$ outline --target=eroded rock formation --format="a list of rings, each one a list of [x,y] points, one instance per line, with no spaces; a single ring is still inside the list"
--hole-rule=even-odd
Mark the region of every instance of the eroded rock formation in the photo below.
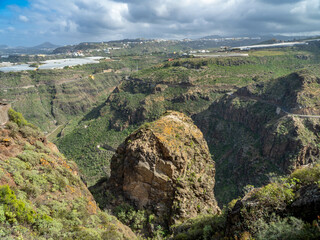
[[[11,104],[1,103],[0,101],[0,126],[5,124],[9,119],[8,115],[8,111],[11,107]]]
[[[213,191],[215,180],[215,166],[210,154],[206,143],[200,130],[195,126],[190,118],[181,113],[170,111],[158,120],[150,124],[146,124],[127,138],[123,144],[119,146],[116,153],[111,160],[111,177],[106,184],[108,189],[115,193],[115,197],[121,195],[133,204],[139,209],[148,209],[164,220],[174,223],[180,220],[195,216],[200,213],[204,213],[211,212],[216,213],[220,211],[215,200]]]

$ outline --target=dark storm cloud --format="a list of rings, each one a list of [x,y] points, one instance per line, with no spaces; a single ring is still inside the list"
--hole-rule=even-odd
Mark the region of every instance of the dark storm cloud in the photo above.
[[[214,34],[236,35],[284,33],[288,34],[312,32],[319,31],[320,21],[320,0],[286,0],[282,1],[270,0],[155,0],[67,0],[55,0],[54,2],[46,0],[29,0],[30,6],[16,14],[16,21],[17,25],[15,34],[17,35],[19,30],[19,23],[24,23],[23,32],[20,28],[21,36],[25,34],[46,36],[63,40],[74,41],[104,40],[130,37],[169,38],[196,37]],[[7,32],[3,30],[2,36]]]

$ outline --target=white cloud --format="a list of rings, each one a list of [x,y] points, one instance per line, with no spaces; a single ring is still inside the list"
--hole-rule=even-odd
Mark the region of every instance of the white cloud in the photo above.
[[[25,15],[20,15],[19,17],[19,21],[20,20],[23,22],[28,22],[29,21],[28,17],[24,16]]]
[[[29,0],[30,6],[17,12],[19,21],[23,22],[29,26],[31,37],[38,34],[70,42],[107,40],[112,39],[132,37],[153,37],[166,38],[203,36],[213,34],[239,35],[254,34],[284,33],[289,34],[296,32],[311,32],[318,31],[320,23],[320,0],[196,0],[74,0],[57,0],[53,1],[43,0]]]

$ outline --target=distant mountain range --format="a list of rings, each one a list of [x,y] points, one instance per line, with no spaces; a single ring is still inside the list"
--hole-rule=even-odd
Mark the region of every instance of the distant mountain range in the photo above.
[[[211,35],[207,35],[209,36],[205,36],[198,39],[200,40],[213,39],[232,38],[240,38],[249,37],[250,39],[254,39],[259,38],[264,41],[266,40],[275,39],[283,41],[298,40],[307,39],[311,37],[309,36],[293,36],[275,35],[264,35],[246,36],[247,35],[239,36],[229,36]]]
[[[33,47],[31,48],[35,49],[54,49],[60,47],[59,45],[56,45],[49,42],[45,42],[41,44]]]
[[[49,42],[45,42],[41,44],[31,47],[20,46],[16,47],[12,47],[5,45],[0,45],[0,54],[33,54],[46,53],[50,53],[55,49],[61,46],[57,45],[56,45]]]

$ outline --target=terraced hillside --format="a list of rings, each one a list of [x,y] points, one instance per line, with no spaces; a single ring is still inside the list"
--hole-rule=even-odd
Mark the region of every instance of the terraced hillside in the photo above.
[[[83,181],[95,186],[90,188],[101,205],[118,216],[120,220],[141,234],[158,238],[172,231],[174,239],[222,239],[226,238],[247,239],[251,238],[264,239],[268,236],[280,236],[279,239],[317,239],[319,235],[319,178],[320,126],[318,98],[320,80],[318,46],[307,46],[303,48],[249,52],[249,57],[227,58],[181,59],[164,63],[132,73],[129,78],[125,75],[105,100],[93,102],[97,107],[87,109],[78,115],[80,119],[58,130],[60,138],[56,141],[59,148],[68,158],[64,158],[54,146],[30,124],[14,112],[6,129],[1,129],[0,146],[0,181],[8,186],[1,188],[5,210],[2,215],[0,207],[0,223],[5,235],[34,236],[38,238],[93,239],[134,238],[133,233],[114,218],[100,211]],[[86,78],[82,89],[97,79],[96,87],[105,82],[99,77],[117,74],[91,70],[95,78]],[[41,71],[20,74],[33,74],[39,81],[39,88],[46,81]],[[36,84],[25,79],[27,90],[32,89],[28,85]],[[74,103],[72,99],[79,96],[73,93],[67,102]],[[88,71],[89,65],[73,71]],[[65,84],[55,81],[55,89]],[[177,110],[182,113],[173,112],[164,114],[167,110]],[[110,178],[110,160],[112,156],[112,173]],[[80,172],[75,164],[67,159],[72,159],[77,162]],[[218,205],[225,205],[221,214]],[[301,168],[289,175],[295,168]]]
[[[30,71],[5,73],[0,72],[0,100],[4,100],[12,103],[12,107],[23,114],[29,121],[37,125],[45,132],[51,132],[58,127],[60,131],[69,121],[82,116],[94,107],[98,105],[109,95],[122,78],[136,68],[137,64],[141,67],[149,66],[160,61],[161,57],[148,56],[143,58],[135,57],[124,57],[116,61],[108,59],[102,60],[97,64],[90,64],[63,69]]]
[[[220,158],[232,150],[223,143],[219,144],[219,136],[209,134],[209,126],[198,119],[208,114],[215,105],[219,105],[223,109],[228,107],[222,102],[240,88],[254,84],[261,84],[287,75],[301,68],[306,67],[312,69],[313,65],[318,66],[318,56],[316,51],[309,51],[301,49],[289,50],[276,50],[250,53],[250,57],[238,58],[182,59],[165,63],[133,73],[130,77],[120,83],[104,103],[92,111],[79,122],[79,126],[72,131],[68,131],[57,143],[59,147],[67,156],[71,157],[79,164],[80,168],[87,177],[89,184],[93,184],[99,177],[109,175],[109,161],[115,149],[131,132],[145,122],[153,121],[158,118],[167,110],[176,110],[193,117],[198,123],[198,127],[204,132],[214,159],[218,162]],[[228,136],[228,141],[249,141],[257,136],[243,128],[239,127],[234,131],[230,130],[227,123],[213,119],[217,126],[221,126],[221,134],[233,134]],[[228,191],[228,196],[221,196],[220,200],[225,203],[229,199],[238,194],[243,186],[231,183]],[[276,111],[270,104],[264,109],[256,105],[257,110],[252,110],[253,115],[266,115],[271,118]],[[217,164],[217,190],[220,184],[226,183],[223,174],[218,174],[219,167]],[[260,185],[267,179],[264,174],[263,181],[257,181]],[[245,124],[235,119],[235,124]],[[260,163],[265,166],[270,163]],[[256,121],[257,126],[260,122]]]
[[[121,79],[121,77],[113,74],[103,74],[95,75],[95,80],[91,79],[87,73],[78,71],[55,70],[53,71],[46,71],[19,73],[8,73],[1,77],[2,81],[10,83],[17,82],[16,86],[12,86],[3,87],[1,93],[1,97],[13,102],[12,107],[23,113],[29,121],[39,125],[44,130],[48,132],[57,126],[65,123],[73,117],[83,114],[87,111],[101,98],[106,98]]]

